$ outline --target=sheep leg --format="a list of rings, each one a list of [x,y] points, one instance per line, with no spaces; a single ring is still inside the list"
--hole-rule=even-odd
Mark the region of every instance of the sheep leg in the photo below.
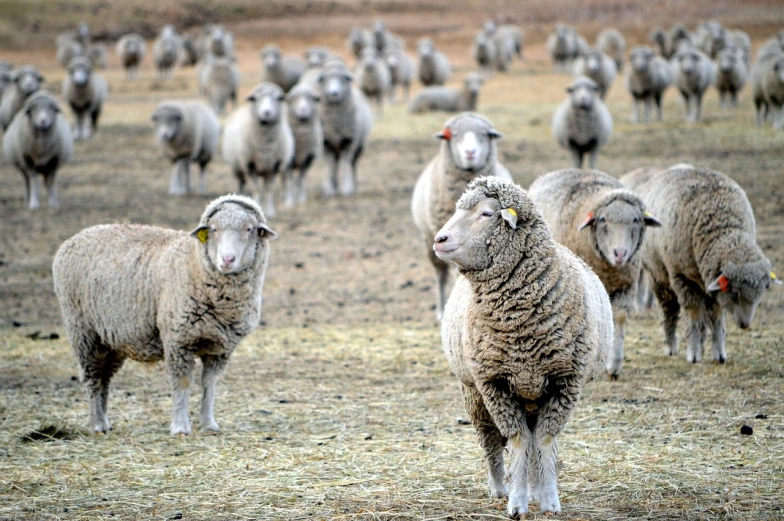
[[[671,356],[677,354],[678,346],[676,332],[680,309],[680,305],[676,295],[667,282],[653,280],[653,290],[662,312],[663,318],[662,324],[664,329],[665,337],[665,354]]]
[[[763,104],[760,102],[755,100],[756,123],[757,127],[761,127],[763,123],[763,109],[762,111]]]
[[[188,160],[186,159],[181,159],[174,164],[170,181],[169,194],[179,196],[185,194],[184,185],[184,180],[186,167]]]
[[[329,198],[333,197],[337,190],[337,186],[340,167],[340,163],[338,161],[337,151],[328,146],[325,146],[325,158],[328,163],[327,171],[323,188],[324,197]]]
[[[264,189],[263,189],[266,195],[266,199],[264,208],[264,212],[266,217],[271,219],[276,217],[276,211],[274,203],[274,188],[273,186],[274,176],[265,176],[263,179]]]
[[[703,356],[703,349],[705,322],[704,311],[698,307],[687,307],[689,321],[687,329],[688,344],[686,358],[689,363],[697,363],[702,362]]]
[[[507,513],[509,517],[515,519],[528,513],[528,507],[529,497],[528,493],[529,471],[528,465],[531,458],[532,434],[524,421],[517,433],[509,439],[510,462],[509,491],[509,497],[507,507]]]
[[[86,114],[80,114],[80,120],[82,128],[82,137],[85,139],[90,139],[92,133],[91,131],[90,118],[88,118]]]
[[[57,191],[56,186],[55,172],[50,172],[44,175],[44,179],[45,185],[47,189],[49,197],[48,199],[49,207],[53,209],[59,209],[59,199]]]
[[[650,113],[652,102],[651,98],[650,97],[646,97],[644,101],[644,112],[643,121],[646,123],[650,122]]]
[[[738,92],[733,91],[730,95],[730,106],[734,108],[738,106],[737,93]]]
[[[781,106],[774,110],[773,115],[773,129],[777,131],[784,129],[784,106]]]
[[[38,175],[34,172],[28,171],[25,177],[28,177],[30,186],[29,199],[28,201],[30,210],[37,210],[40,206],[39,198],[38,194],[39,190],[39,184]]]
[[[720,107],[723,109],[727,109],[727,94],[724,90],[719,92],[720,103]]]
[[[341,161],[346,165],[342,168],[341,187],[341,195],[346,196],[351,196],[355,194],[356,188],[356,180],[357,176],[356,167],[358,160],[362,153],[362,145],[360,145],[354,152],[352,156],[345,154],[341,155]]]
[[[172,388],[172,410],[171,435],[187,435],[191,433],[191,426],[188,413],[188,408],[190,392],[191,377],[194,365],[194,355],[180,346],[170,345],[165,345],[165,361]]]
[[[466,409],[476,430],[479,443],[484,453],[484,457],[488,470],[488,483],[491,498],[499,498],[508,496],[507,488],[504,482],[505,472],[503,456],[503,451],[507,441],[501,434],[493,422],[478,392],[475,388],[462,384],[461,387],[463,394]]]
[[[638,123],[640,122],[641,104],[640,100],[636,99],[634,101],[634,112],[633,121],[634,123]]]
[[[237,180],[238,186],[237,191],[238,195],[243,193],[246,182],[245,176],[242,171],[234,170],[234,174]]]
[[[713,360],[722,364],[726,362],[727,358],[725,342],[725,311],[715,301],[710,307],[707,314],[708,322],[712,331],[712,346]]]
[[[701,121],[702,117],[701,118],[702,95],[698,95],[693,98],[694,110],[694,121],[697,122]]]
[[[97,129],[100,116],[100,110],[96,110],[91,113],[92,132],[93,131],[94,133]]]
[[[66,324],[69,334],[69,338],[79,366],[80,379],[89,403],[90,417],[90,424],[95,432],[107,432],[110,428],[104,407],[108,401],[108,382],[104,368],[108,349],[100,343],[95,333],[82,331],[77,327],[70,327]],[[104,392],[104,381],[107,385],[107,388]]]
[[[598,153],[598,149],[594,148],[589,154],[589,167],[590,169],[594,169],[596,168],[596,164]]]
[[[74,124],[73,131],[73,137],[76,142],[82,139],[82,131],[83,127],[82,116],[81,114],[76,114],[76,120]]]
[[[540,409],[533,429],[533,455],[539,459],[539,489],[540,513],[559,513],[561,509],[558,493],[557,482],[557,436],[563,428],[580,393],[574,391],[567,381],[566,387],[561,391],[555,393]]]
[[[202,397],[200,413],[200,429],[206,431],[218,431],[219,427],[214,418],[214,407],[216,383],[225,368],[228,361],[228,356],[221,356],[205,355],[201,357],[203,366],[202,375]]]
[[[307,175],[308,167],[310,162],[308,161],[306,165],[299,169],[299,174],[297,178],[297,190],[298,204],[303,204],[307,202],[307,188],[305,180]]]
[[[199,183],[198,194],[206,194],[206,171],[207,163],[203,163],[199,163],[200,170],[199,175]]]
[[[661,94],[657,94],[654,99],[656,107],[657,113],[657,121],[661,121],[662,119],[662,96]]]
[[[294,178],[295,174],[292,168],[284,172],[283,179],[282,179],[284,186],[284,207],[289,208],[293,207],[295,204],[295,198],[294,194],[295,188],[295,180]]]
[[[572,163],[573,167],[578,169],[582,168],[583,160],[583,154],[577,151],[578,150],[570,149],[571,159],[572,157]]]
[[[25,204],[29,205],[31,196],[31,185],[32,181],[31,176],[26,170],[21,170],[21,173],[25,181]]]
[[[264,193],[264,186],[261,181],[260,176],[255,173],[249,173],[248,178],[250,181],[251,190],[251,194],[254,200],[260,205],[262,204],[262,200]]]
[[[626,310],[622,309],[616,309],[613,317],[614,323],[614,335],[613,350],[610,357],[608,358],[606,367],[608,375],[612,380],[617,380],[620,374],[623,362],[625,332],[628,314]]]

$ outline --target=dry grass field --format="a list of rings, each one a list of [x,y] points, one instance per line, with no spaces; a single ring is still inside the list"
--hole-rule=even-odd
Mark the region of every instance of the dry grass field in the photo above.
[[[88,225],[116,222],[144,223],[191,230],[209,199],[236,189],[229,169],[218,157],[209,168],[207,196],[167,197],[170,168],[154,146],[149,114],[160,99],[197,96],[194,69],[177,69],[172,82],[158,83],[148,59],[138,81],[127,82],[113,55],[107,72],[112,91],[99,132],[92,141],[78,143],[74,160],[59,172],[61,211],[23,209],[23,180],[11,166],[0,164],[0,460],[0,520],[465,519],[505,519],[505,502],[487,498],[486,473],[472,427],[466,424],[459,388],[443,357],[433,311],[434,281],[424,248],[408,212],[414,180],[439,146],[430,136],[442,127],[446,114],[411,117],[403,105],[389,107],[375,123],[354,199],[323,200],[318,193],[325,166],[318,164],[308,179],[311,197],[307,205],[281,213],[271,224],[281,235],[273,244],[261,326],[240,345],[218,387],[216,414],[222,432],[173,439],[168,433],[170,398],[163,366],[128,363],[114,379],[110,412],[114,430],[102,437],[87,431],[88,412],[52,288],[51,261],[59,243]],[[749,332],[728,324],[728,363],[687,365],[684,356],[665,357],[657,311],[641,313],[628,326],[625,368],[620,380],[590,383],[560,440],[562,520],[784,520],[784,288],[774,288],[764,299]],[[293,54],[322,41],[341,53],[347,29],[381,16],[412,45],[419,36],[432,33],[457,65],[454,85],[472,68],[467,52],[472,34],[490,10],[525,27],[528,43],[525,62],[516,62],[510,74],[492,76],[481,93],[480,108],[506,136],[499,143],[502,159],[522,187],[542,173],[568,166],[568,154],[554,145],[549,120],[571,78],[553,73],[542,44],[546,33],[557,19],[576,24],[591,40],[603,24],[617,24],[631,44],[642,43],[652,25],[713,17],[751,32],[756,45],[784,25],[784,7],[777,1],[719,2],[535,0],[514,8],[503,2],[435,1],[421,9],[411,0],[272,2],[104,2],[0,1],[0,58],[39,65],[46,77],[46,87],[57,92],[64,72],[55,65],[53,40],[57,31],[85,18],[96,33],[110,36],[128,25],[148,32],[169,20],[184,24],[224,19],[237,36],[243,95],[258,81],[260,46],[272,40]],[[617,176],[639,166],[664,166],[684,161],[728,173],[746,190],[757,216],[759,244],[777,270],[784,272],[784,134],[756,128],[748,89],[736,111],[721,111],[715,90],[707,95],[702,124],[686,125],[683,105],[672,89],[666,96],[663,123],[632,125],[630,99],[619,79],[608,96],[616,131],[599,158],[599,168]],[[752,426],[753,435],[739,434],[742,425]]]

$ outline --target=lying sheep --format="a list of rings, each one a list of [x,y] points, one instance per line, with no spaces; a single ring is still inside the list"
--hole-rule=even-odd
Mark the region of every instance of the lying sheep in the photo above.
[[[171,79],[172,69],[176,66],[181,50],[181,40],[179,36],[171,25],[167,24],[163,28],[154,42],[152,50],[153,58],[157,71],[159,80]]]
[[[7,129],[3,141],[3,151],[6,161],[18,168],[24,177],[26,185],[26,202],[30,210],[37,210],[39,206],[39,187],[38,174],[42,175],[49,194],[49,206],[53,209],[59,209],[59,202],[55,181],[57,170],[71,159],[73,152],[73,138],[67,121],[61,114],[57,98],[46,91],[40,91],[33,94],[28,98]]]
[[[327,66],[317,80],[321,96],[320,115],[324,136],[324,153],[329,165],[324,185],[324,195],[331,198],[338,190],[338,180],[340,176],[340,191],[342,195],[349,196],[355,194],[357,179],[357,164],[364,150],[373,121],[371,107],[365,95],[357,88],[352,86],[353,77],[345,66],[335,63]]]
[[[375,101],[377,113],[380,115],[383,111],[384,100],[389,96],[389,92],[391,88],[391,76],[388,65],[378,50],[374,47],[366,47],[360,55],[355,75],[357,84],[364,94],[371,100]]]
[[[389,68],[391,83],[389,94],[391,103],[395,103],[396,99],[396,91],[399,86],[404,93],[404,100],[409,101],[410,87],[414,74],[414,62],[404,51],[394,46],[387,46],[383,52],[384,58]]]
[[[494,39],[483,32],[479,32],[476,36],[471,50],[472,56],[480,70],[488,73],[496,68],[496,64],[498,60],[498,51]]]
[[[602,51],[596,48],[592,48],[583,56],[577,58],[574,68],[574,74],[577,76],[585,76],[593,80],[599,87],[599,95],[603,100],[614,81],[617,73],[616,62],[609,56]]]
[[[613,121],[609,111],[598,95],[599,86],[591,79],[581,76],[575,79],[571,86],[565,90],[570,95],[555,111],[552,121],[552,133],[557,143],[571,152],[573,167],[582,169],[585,154],[589,155],[588,167],[594,170],[599,149],[607,142],[612,132]]]
[[[0,129],[5,130],[8,128],[17,112],[23,107],[26,99],[41,88],[44,78],[36,68],[31,66],[23,66],[12,73],[12,84],[5,89],[0,106]]]
[[[596,42],[596,47],[615,61],[617,71],[623,70],[623,63],[627,45],[624,37],[616,28],[608,28],[603,30],[597,35]]]
[[[324,141],[323,131],[318,112],[318,106],[321,98],[314,86],[300,83],[293,88],[287,95],[288,120],[291,128],[294,140],[294,153],[292,167],[286,180],[286,189],[284,205],[291,207],[296,203],[303,204],[307,201],[307,188],[305,182],[306,175],[313,162],[323,155]],[[295,178],[293,169],[298,169],[298,174]]]
[[[94,72],[92,63],[87,57],[75,57],[68,66],[68,73],[62,84],[62,95],[71,108],[76,119],[74,130],[74,138],[78,140],[83,138],[89,139],[97,128],[98,122],[103,106],[108,94],[108,84],[102,76]]]
[[[747,80],[748,72],[742,54],[739,54],[738,50],[733,48],[728,48],[720,52],[718,56],[718,60],[715,85],[719,92],[721,108],[726,108],[731,105],[733,107],[737,107],[737,95],[743,88]]]
[[[784,52],[771,52],[761,57],[756,63],[751,75],[752,95],[755,106],[757,126],[761,126],[770,113],[772,117],[774,130],[781,130],[784,126]],[[5,104],[5,98],[2,103]]]
[[[189,435],[191,430],[188,408],[191,380],[196,357],[202,361],[200,426],[203,431],[219,431],[213,412],[217,381],[238,343],[257,327],[261,314],[262,288],[270,250],[268,242],[276,237],[257,204],[245,196],[227,195],[212,201],[206,208],[197,227],[191,232],[128,224],[101,225],[87,228],[64,242],[57,251],[52,268],[55,289],[68,337],[79,364],[80,374],[89,402],[91,428],[100,433],[111,429],[107,414],[110,381],[127,359],[143,362],[164,361],[172,389],[171,435]]]
[[[475,111],[477,106],[478,98],[483,82],[482,76],[472,72],[464,78],[462,89],[436,86],[424,88],[416,94],[409,104],[409,113],[422,113],[435,111],[454,112]]]
[[[350,32],[345,44],[354,57],[358,59],[362,50],[367,47],[375,44],[369,32],[361,28],[353,28]]]
[[[584,39],[578,34],[574,28],[562,24],[558,24],[555,28],[554,32],[549,35],[546,42],[547,49],[553,61],[555,70],[561,72],[569,72],[575,59],[587,50],[587,45]]]
[[[106,45],[99,43],[95,43],[88,46],[85,54],[92,64],[95,69],[104,69],[108,68],[108,51]]]
[[[442,320],[446,298],[446,287],[449,274],[448,265],[437,258],[432,248],[433,241],[438,231],[453,213],[455,204],[471,180],[481,176],[495,176],[513,182],[509,171],[499,162],[496,140],[502,137],[489,120],[479,114],[467,112],[450,118],[446,123],[443,130],[434,136],[442,141],[438,154],[430,161],[417,180],[413,193],[411,206],[412,218],[424,241],[431,263],[436,271],[437,289],[436,318]]]
[[[424,38],[419,40],[417,47],[417,51],[419,60],[418,69],[418,77],[424,86],[443,85],[449,78],[452,68],[449,60],[444,54],[437,50],[431,39]]]
[[[507,514],[512,518],[524,517],[529,509],[529,500],[538,501],[541,514],[561,512],[557,483],[557,438],[565,425],[585,383],[599,372],[613,339],[612,310],[607,293],[598,277],[575,255],[553,240],[544,219],[521,187],[489,176],[474,180],[457,203],[457,210],[435,238],[434,249],[440,260],[456,265],[460,275],[445,310],[441,334],[445,354],[451,369],[460,382],[466,408],[476,430],[488,469],[490,497],[508,497]],[[505,444],[509,450],[510,467],[507,481],[503,458]]]
[[[281,87],[284,92],[288,92],[299,80],[305,69],[305,65],[300,59],[292,57],[284,57],[279,48],[275,45],[271,44],[264,47],[260,53],[263,63],[262,81],[275,84]]]
[[[662,224],[661,230],[651,230],[640,250],[640,257],[644,267],[651,277],[653,289],[662,312],[666,346],[665,353],[672,356],[677,353],[676,329],[681,308],[685,309],[688,322],[687,362],[702,362],[706,328],[711,329],[713,361],[724,363],[727,358],[725,343],[725,310],[733,315],[736,323],[742,330],[750,327],[757,307],[774,278],[771,272],[771,264],[757,245],[755,221],[752,209],[744,191],[730,178],[718,172],[686,166],[678,166],[654,174],[641,181],[622,177],[621,181],[641,197],[650,211],[658,217]]]
[[[145,56],[146,52],[146,43],[140,35],[135,33],[130,33],[121,37],[118,41],[116,45],[115,51],[119,59],[122,66],[126,71],[126,77],[129,79],[135,79],[138,75],[138,68]]]
[[[246,98],[249,103],[233,112],[226,121],[222,144],[222,156],[225,162],[229,164],[238,182],[238,191],[242,192],[246,183],[250,182],[254,199],[260,204],[266,193],[265,212],[268,217],[274,218],[276,214],[275,210],[273,189],[275,178],[279,173],[287,176],[292,163],[294,151],[294,139],[288,122],[284,94],[281,88],[274,84],[266,82],[256,86],[251,94]]]
[[[670,65],[663,58],[655,56],[652,49],[646,46],[636,46],[632,51],[629,58],[630,64],[629,72],[626,79],[626,87],[634,99],[635,109],[634,122],[649,122],[651,106],[655,103],[657,112],[657,120],[662,120],[662,98],[665,91],[673,80]],[[644,112],[641,118],[641,106],[644,106]]]
[[[229,58],[225,57],[208,56],[198,70],[199,89],[202,94],[208,98],[213,108],[220,114],[224,113],[227,102],[231,101],[233,108],[237,107],[237,92],[240,81],[240,73],[236,63]]]
[[[204,194],[206,190],[205,176],[206,168],[216,151],[220,130],[220,124],[214,110],[202,102],[194,101],[164,101],[157,106],[151,118],[155,126],[155,136],[164,156],[174,164],[169,190],[170,195],[183,195],[190,192],[190,165],[193,161],[200,166],[199,193]]]
[[[644,239],[647,226],[660,227],[661,223],[647,212],[643,201],[612,176],[599,171],[561,170],[546,174],[536,179],[527,192],[541,213],[556,241],[568,248],[585,262],[601,280],[611,300],[615,333],[612,354],[607,360],[606,370],[611,379],[617,379],[622,369],[624,339],[628,315],[636,309],[638,284],[642,271],[638,253]]]
[[[675,71],[674,81],[686,104],[686,120],[691,123],[701,121],[701,113],[702,99],[705,92],[715,82],[716,70],[715,65],[708,56],[697,50],[688,50],[678,52],[673,59],[673,63]]]

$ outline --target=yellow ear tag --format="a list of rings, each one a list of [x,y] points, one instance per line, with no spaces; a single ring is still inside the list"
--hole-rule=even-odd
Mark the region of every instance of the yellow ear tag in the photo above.
[[[201,243],[206,244],[209,234],[208,229],[204,228],[199,230],[196,234]]]
[[[652,214],[650,212],[646,211],[645,210],[644,215],[647,217],[652,217]]]
[[[517,217],[517,215],[516,211],[512,208],[511,207],[506,209],[509,213],[516,217]]]
[[[770,278],[773,280],[777,280],[777,277],[775,273],[771,271],[770,274]]]

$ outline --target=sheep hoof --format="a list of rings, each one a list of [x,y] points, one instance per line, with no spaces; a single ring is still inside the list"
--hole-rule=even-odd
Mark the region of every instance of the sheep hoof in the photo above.
[[[619,374],[609,373],[608,374],[608,379],[611,381],[615,381],[619,380]]]

